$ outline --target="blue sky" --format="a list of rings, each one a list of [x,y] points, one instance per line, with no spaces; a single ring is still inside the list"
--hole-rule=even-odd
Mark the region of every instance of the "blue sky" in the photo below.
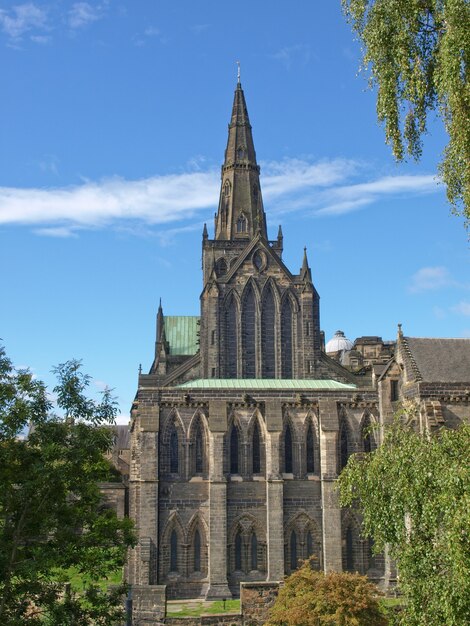
[[[220,172],[239,60],[258,158],[269,233],[274,238],[282,222],[287,266],[298,272],[306,244],[315,284],[321,296],[321,325],[328,339],[339,328],[350,338],[371,334],[394,339],[398,321],[409,336],[470,336],[470,280],[467,236],[461,219],[450,215],[443,187],[436,182],[437,162],[446,140],[439,121],[431,121],[421,163],[395,164],[376,119],[374,91],[368,91],[365,75],[358,74],[359,48],[341,14],[339,0],[326,2],[265,0],[230,3],[182,0],[0,2],[0,60],[2,91],[0,102],[0,335],[11,359],[51,383],[50,367],[73,357],[83,359],[85,370],[93,376],[93,388],[115,387],[124,420],[135,392],[139,362],[147,371],[153,356],[156,306],[161,295],[166,314],[199,314],[201,230],[205,221],[210,228],[217,203]]]

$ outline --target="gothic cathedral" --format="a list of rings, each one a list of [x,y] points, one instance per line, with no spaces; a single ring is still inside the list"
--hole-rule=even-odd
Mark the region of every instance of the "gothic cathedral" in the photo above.
[[[412,340],[399,331],[397,342],[383,342],[380,337],[364,337],[352,345],[340,332],[332,349],[326,350],[320,324],[319,296],[314,285],[305,250],[299,273],[292,273],[283,262],[283,234],[280,226],[276,240],[269,241],[258,166],[244,93],[239,82],[236,87],[221,178],[220,196],[212,240],[205,225],[202,236],[203,285],[200,300],[200,316],[165,316],[160,305],[157,316],[155,359],[148,374],[141,373],[131,415],[129,511],[137,526],[138,542],[129,559],[128,579],[135,586],[165,585],[168,598],[226,598],[238,594],[241,581],[278,581],[298,566],[299,559],[311,558],[318,569],[360,571],[377,582],[393,575],[381,557],[374,556],[369,541],[361,537],[360,522],[354,511],[340,509],[334,481],[352,452],[369,451],[379,444],[380,431],[369,428],[390,418],[403,389],[417,386],[424,413],[443,420],[451,414],[464,417],[435,397],[430,400],[416,375],[421,353],[428,355],[434,344],[420,347],[416,342],[457,341],[468,365],[470,340]]]

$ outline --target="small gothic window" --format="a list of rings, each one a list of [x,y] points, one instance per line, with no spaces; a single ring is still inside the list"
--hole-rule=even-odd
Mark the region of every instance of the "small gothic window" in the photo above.
[[[292,438],[291,429],[289,425],[288,425],[285,432],[284,445],[284,455],[285,473],[293,473],[292,446]]]
[[[230,440],[230,474],[238,474],[239,470],[239,451],[238,430],[234,425],[232,428]]]
[[[258,543],[257,538],[255,533],[253,532],[251,536],[251,570],[257,570],[258,568]]]
[[[224,185],[224,196],[229,196],[231,191],[231,186],[229,181],[227,179]]]
[[[253,433],[252,448],[252,463],[253,467],[252,468],[253,474],[257,474],[261,472],[260,451],[260,436],[258,424],[256,423],[254,427]]]
[[[171,534],[170,541],[170,571],[174,572],[178,571],[178,549],[177,534],[174,529]]]
[[[235,539],[235,570],[241,571],[242,569],[242,539],[240,533],[241,532],[237,532]]]
[[[242,215],[238,218],[236,226],[237,233],[245,233],[247,230],[247,221],[246,216]]]
[[[346,571],[354,571],[353,546],[353,536],[351,526],[348,526],[346,533]]]
[[[398,401],[399,397],[398,386],[398,380],[390,380],[390,398],[391,402],[393,402]]]
[[[227,264],[226,260],[222,257],[216,261],[216,272],[217,276],[221,276],[227,273]]]
[[[306,540],[307,548],[307,556],[310,557],[313,553],[313,539],[311,531],[309,530],[307,534],[307,542]]]
[[[307,473],[314,473],[315,469],[314,464],[314,441],[312,424],[310,424],[307,432],[306,447],[307,469]]]
[[[194,537],[194,572],[201,572],[201,540],[199,530],[196,530]]]
[[[237,153],[238,159],[241,160],[244,158],[245,154],[245,150],[241,147],[239,147]]]
[[[292,531],[290,538],[290,567],[291,571],[296,569],[298,564],[297,553],[297,537],[295,531]]]
[[[178,434],[174,424],[170,436],[170,472],[176,474],[179,470],[179,466]]]
[[[340,435],[340,470],[342,470],[346,465],[348,461],[349,452],[348,447],[348,434],[346,424],[345,426],[344,421],[341,426]]]
[[[201,426],[202,425],[198,424],[196,432],[195,449],[195,470],[196,474],[203,474],[203,438],[202,433]]]

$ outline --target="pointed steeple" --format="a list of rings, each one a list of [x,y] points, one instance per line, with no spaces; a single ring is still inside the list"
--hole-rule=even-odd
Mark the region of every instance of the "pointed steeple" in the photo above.
[[[311,271],[308,263],[307,254],[307,249],[308,248],[304,247],[304,252],[302,266],[300,272],[300,278],[305,281],[308,282],[312,282]]]
[[[257,163],[249,118],[244,95],[240,82],[238,82],[235,92],[224,162],[221,173],[221,188],[219,204],[215,227],[215,238],[225,240],[243,239],[252,238],[258,231],[267,240],[266,220],[263,205],[259,177],[260,168]]]

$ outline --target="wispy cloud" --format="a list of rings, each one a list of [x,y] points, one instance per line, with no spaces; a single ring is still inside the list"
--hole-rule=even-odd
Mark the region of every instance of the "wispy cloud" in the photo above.
[[[466,316],[470,316],[470,302],[466,301],[462,301],[451,309],[454,313],[460,314]]]
[[[196,228],[190,221],[203,210],[215,209],[219,194],[220,176],[218,169],[201,169],[131,181],[116,177],[59,188],[16,188],[0,187],[0,224],[20,224],[33,226],[38,234],[59,237],[68,236],[81,229],[102,227],[111,225],[117,228],[165,225],[170,228],[161,236],[167,239],[184,230]],[[354,179],[367,177],[363,164],[351,160],[335,159],[316,162],[294,159],[286,159],[279,162],[270,162],[263,165],[263,196],[272,214],[302,212],[312,216],[337,216],[375,202],[406,193],[408,197],[415,194],[436,192],[437,188],[432,176],[402,176],[381,178],[364,182],[350,183]],[[414,288],[425,281],[427,268],[423,269],[413,284]],[[431,276],[428,281],[435,283]]]
[[[453,287],[457,285],[457,283],[446,268],[442,266],[437,266],[435,267],[424,267],[418,270],[412,277],[408,288],[410,292],[415,293],[433,290],[436,290],[448,287]]]
[[[269,55],[271,58],[281,62],[284,67],[289,71],[294,64],[306,65],[311,57],[311,47],[307,44],[296,44],[291,46],[285,46],[276,52]]]
[[[0,9],[0,28],[10,39],[13,43],[21,41],[24,36],[32,31],[43,31],[48,29],[48,17],[46,9],[42,8],[32,2],[14,5],[10,10]],[[40,35],[35,34],[31,38],[39,43],[44,43]]]
[[[416,293],[428,291],[434,291],[446,288],[451,288],[466,291],[470,290],[470,283],[463,282],[455,279],[450,273],[446,267],[442,266],[430,266],[421,268],[411,276],[410,282],[407,290],[412,293]],[[458,305],[450,308],[450,311],[469,314],[463,311],[469,310],[470,304],[462,302]]]
[[[71,7],[68,14],[68,23],[71,29],[81,28],[100,19],[103,15],[102,10],[103,6],[99,4],[93,6],[87,2],[76,2]]]

